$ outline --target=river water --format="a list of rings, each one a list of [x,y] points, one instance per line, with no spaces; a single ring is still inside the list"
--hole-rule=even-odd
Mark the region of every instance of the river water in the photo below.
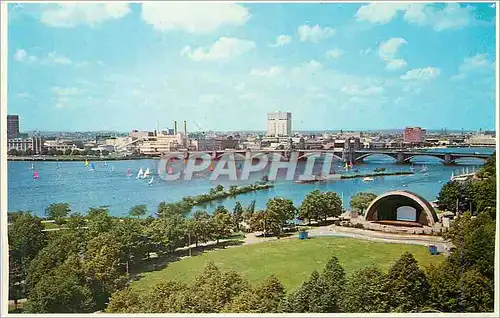
[[[156,178],[152,184],[148,184],[150,179],[136,179],[135,175],[141,167],[144,171],[147,167],[154,173],[157,169],[158,160],[123,160],[125,161],[95,162],[95,171],[91,171],[81,162],[35,162],[34,169],[38,171],[40,177],[34,181],[30,162],[8,162],[8,211],[28,210],[43,217],[45,208],[52,203],[61,202],[69,203],[73,211],[84,213],[91,207],[107,206],[113,216],[125,216],[134,205],[145,204],[152,215],[161,201],[172,202],[180,200],[184,197],[208,193],[209,189],[220,183],[226,187],[232,184],[242,185],[260,180],[264,173],[252,173],[249,181],[230,181],[226,179],[211,181],[201,175],[190,181],[166,181]],[[292,199],[297,206],[310,191],[317,189],[324,191],[335,191],[343,198],[344,206],[348,208],[350,197],[361,191],[379,194],[391,190],[408,190],[419,194],[431,201],[435,199],[442,185],[448,181],[451,175],[468,167],[469,171],[482,165],[483,160],[465,159],[455,166],[444,166],[437,158],[421,156],[413,159],[414,175],[376,177],[373,181],[365,181],[361,178],[330,181],[326,183],[300,184],[284,180],[285,171],[280,171],[274,188],[240,195],[194,209],[204,209],[210,212],[220,203],[232,210],[236,201],[241,201],[244,207],[256,199],[256,208],[263,208],[269,198],[279,196]],[[393,164],[393,159],[383,156],[372,155],[366,163],[355,166],[359,173],[373,173],[375,168],[385,168],[386,172],[401,171],[409,171],[410,167]],[[470,153],[477,152],[491,154],[495,150],[491,148],[461,148],[457,149],[439,149],[439,151],[452,151],[458,153]],[[333,162],[332,169],[337,173],[344,173],[341,162]],[[429,169],[426,173],[419,172],[423,164]],[[130,178],[126,176],[128,168],[135,174]],[[300,162],[297,170],[301,171],[304,163]]]

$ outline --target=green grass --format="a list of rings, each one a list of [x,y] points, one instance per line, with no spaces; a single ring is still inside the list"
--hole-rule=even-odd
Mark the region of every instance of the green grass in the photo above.
[[[171,263],[162,270],[144,273],[140,279],[132,283],[131,287],[139,291],[147,291],[154,285],[162,280],[177,280],[188,281],[201,271],[207,261],[213,261],[219,268],[235,270],[254,284],[273,274],[283,283],[288,291],[295,290],[315,269],[321,271],[330,257],[336,255],[348,275],[371,264],[375,264],[385,271],[406,251],[411,252],[417,260],[421,266],[440,263],[444,256],[431,256],[425,246],[372,242],[350,238],[338,238],[324,237],[322,238],[314,238],[302,241],[297,239],[286,239],[212,251]]]

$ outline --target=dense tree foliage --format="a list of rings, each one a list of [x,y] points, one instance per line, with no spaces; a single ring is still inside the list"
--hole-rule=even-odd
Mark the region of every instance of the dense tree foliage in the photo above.
[[[335,192],[327,192],[323,193],[318,190],[314,190],[307,195],[303,201],[299,209],[299,218],[308,220],[309,222],[312,220],[320,221],[321,220],[325,220],[329,217],[335,217],[339,216],[342,212],[342,205],[341,200]]]
[[[387,282],[387,275],[377,267],[373,265],[357,271],[348,278],[344,293],[342,299],[342,308],[344,312],[358,313],[380,313],[388,311],[387,302],[388,302],[387,295],[383,288]]]
[[[56,223],[62,223],[67,216],[68,216],[71,211],[70,207],[68,203],[54,203],[52,204],[51,204],[46,208],[45,213],[47,217],[56,221]]]
[[[377,196],[376,194],[368,192],[360,192],[353,196],[350,201],[350,207],[357,211],[362,215],[364,215],[365,210],[367,209],[370,204]]]
[[[146,205],[136,205],[129,211],[129,215],[133,217],[137,217],[138,218],[147,214],[147,209]]]

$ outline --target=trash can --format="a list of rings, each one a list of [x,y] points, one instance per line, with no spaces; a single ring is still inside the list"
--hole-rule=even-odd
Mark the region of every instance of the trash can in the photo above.
[[[306,231],[300,231],[299,234],[299,239],[304,240],[308,238],[308,232]]]
[[[437,247],[434,245],[430,245],[428,246],[429,252],[432,255],[436,255],[438,254]]]

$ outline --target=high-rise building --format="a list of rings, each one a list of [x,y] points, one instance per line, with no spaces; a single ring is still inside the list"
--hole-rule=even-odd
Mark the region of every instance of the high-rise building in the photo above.
[[[17,115],[7,115],[7,137],[8,139],[17,138],[19,135],[19,116]]]
[[[406,127],[404,131],[404,142],[411,143],[420,143],[425,141],[426,134],[426,130],[421,128],[422,127]]]
[[[268,115],[268,125],[267,136],[292,136],[292,114],[289,112],[269,112]]]

